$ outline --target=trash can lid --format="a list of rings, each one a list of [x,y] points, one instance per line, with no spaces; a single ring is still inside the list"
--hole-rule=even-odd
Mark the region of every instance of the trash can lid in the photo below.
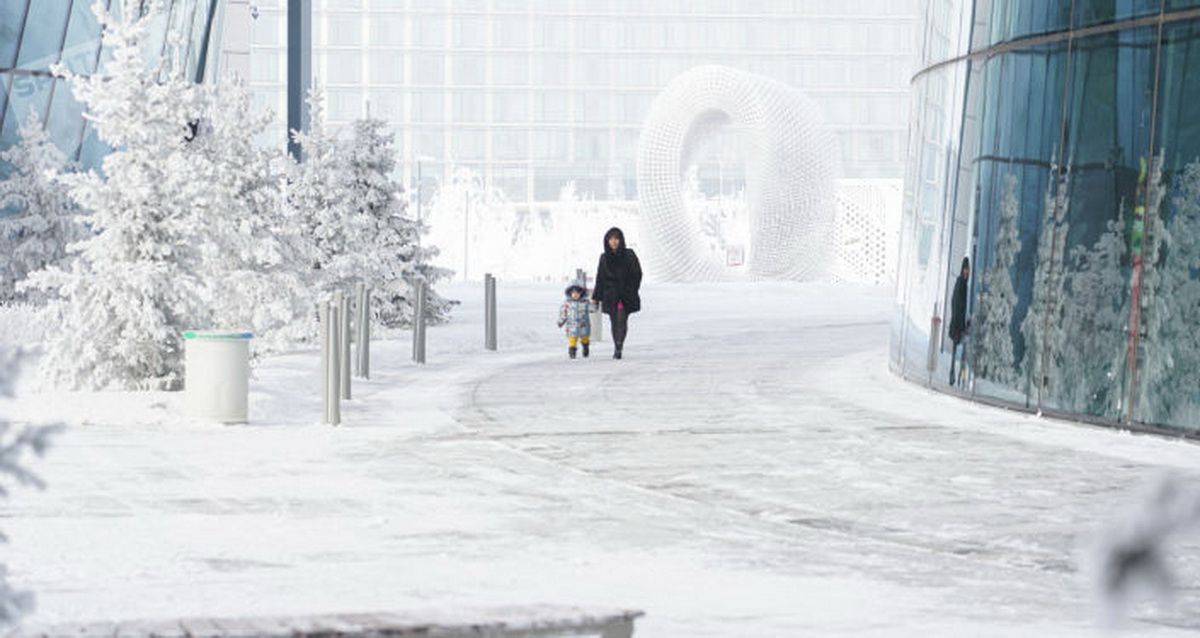
[[[253,338],[253,334],[249,332],[206,331],[185,331],[182,336],[186,339],[221,340],[230,340],[249,339]]]

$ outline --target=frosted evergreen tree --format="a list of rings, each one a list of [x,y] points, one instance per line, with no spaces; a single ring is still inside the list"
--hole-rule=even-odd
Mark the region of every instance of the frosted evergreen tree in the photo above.
[[[0,261],[0,302],[19,300],[43,301],[45,294],[38,290],[18,291],[18,285],[31,273],[51,266],[63,266],[68,258],[67,245],[82,238],[81,228],[75,218],[76,210],[70,197],[56,180],[57,176],[71,167],[66,157],[52,142],[35,112],[31,112],[21,129],[18,143],[0,154],[0,160],[13,166],[13,173],[0,183],[0,209],[11,208],[18,210],[14,215],[0,218],[0,254],[6,257]]]
[[[1056,382],[1051,394],[1066,408],[1098,415],[1114,417],[1120,414],[1121,398],[1121,382],[1125,360],[1126,325],[1129,318],[1129,279],[1124,267],[1128,262],[1125,206],[1123,202],[1119,209],[1118,218],[1107,223],[1107,229],[1092,247],[1077,246],[1070,254],[1071,270],[1066,276],[1062,331],[1066,337],[1063,342],[1060,362],[1056,364]]]
[[[127,2],[122,20],[112,18],[100,3],[95,6],[105,45],[112,51],[112,59],[99,72],[87,77],[75,76],[59,65],[55,71],[67,78],[101,139],[116,150],[104,158],[102,172],[71,173],[60,178],[83,213],[82,220],[94,234],[71,248],[78,256],[69,267],[57,267],[31,275],[32,283],[61,297],[62,320],[48,345],[46,363],[50,378],[74,387],[175,388],[179,385],[182,362],[181,329],[195,325],[204,296],[202,279],[194,269],[192,207],[209,195],[210,184],[190,174],[189,137],[202,109],[203,94],[183,78],[179,63],[169,72],[147,66],[140,47],[155,16],[152,12],[140,18],[137,2]]]
[[[350,168],[345,145],[339,142],[336,133],[327,128],[324,105],[324,89],[317,84],[307,98],[310,111],[310,126],[308,131],[292,131],[291,135],[303,152],[303,161],[290,163],[286,203],[298,221],[304,238],[303,251],[310,268],[309,279],[314,288],[325,291],[348,287],[359,280],[365,255],[360,241],[369,234],[374,221],[353,202],[350,187],[354,180],[348,173]]]
[[[1040,404],[1042,392],[1049,380],[1051,365],[1060,359],[1065,335],[1062,329],[1065,243],[1068,227],[1066,216],[1069,203],[1067,194],[1068,182],[1067,177],[1057,178],[1057,169],[1052,169],[1052,175],[1043,203],[1043,216],[1038,242],[1031,303],[1020,327],[1026,343],[1022,367],[1031,391],[1036,389]]]
[[[1015,175],[1003,176],[997,235],[992,263],[984,275],[980,299],[972,321],[972,363],[977,376],[1011,387],[1016,381],[1012,341],[1010,332],[1016,300],[1012,270],[1021,245],[1018,233],[1019,201],[1016,193],[1017,181]]]
[[[1142,357],[1139,362],[1139,413],[1148,420],[1169,423],[1194,423],[1199,405],[1194,393],[1200,385],[1200,336],[1195,328],[1200,322],[1200,283],[1194,273],[1200,272],[1200,161],[1189,162],[1178,178],[1172,202],[1170,220],[1164,223],[1161,208],[1163,193],[1160,157],[1151,162],[1146,218],[1149,223],[1145,239],[1142,296]]]
[[[352,202],[365,222],[365,235],[358,240],[354,249],[362,259],[359,267],[362,279],[372,287],[376,316],[383,325],[390,327],[411,325],[415,309],[415,282],[422,278],[430,287],[427,291],[428,321],[438,322],[447,319],[450,303],[432,289],[433,284],[449,275],[450,271],[432,266],[431,261],[438,253],[435,247],[421,245],[420,237],[428,232],[425,224],[409,217],[403,188],[393,177],[395,166],[394,136],[387,131],[387,123],[380,119],[368,117],[354,121],[353,134],[346,147],[347,170],[344,174],[351,180],[347,187]]]
[[[244,83],[239,78],[228,78],[218,85],[203,86],[203,109],[195,137],[190,144],[190,177],[209,186],[203,196],[194,200],[190,214],[196,232],[194,241],[198,260],[196,270],[204,275],[206,317],[203,326],[218,329],[252,330],[256,337],[252,343],[256,353],[277,350],[305,335],[312,327],[308,310],[312,300],[305,287],[304,270],[308,267],[303,257],[298,225],[283,202],[282,168],[284,160],[281,151],[256,144],[254,140],[269,127],[275,115],[269,111],[256,112]]]

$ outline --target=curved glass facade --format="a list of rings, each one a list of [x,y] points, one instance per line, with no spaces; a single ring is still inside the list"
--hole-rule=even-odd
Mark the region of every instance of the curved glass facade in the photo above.
[[[911,379],[981,400],[1075,418],[1200,435],[1200,119],[1194,116],[1200,93],[1200,0],[929,0],[920,69],[915,77],[891,362],[894,369]],[[963,257],[971,258],[964,315],[971,325],[957,350],[949,339],[953,293]]]
[[[107,150],[82,117],[82,105],[77,102],[66,82],[53,77],[49,68],[59,62],[75,73],[83,75],[94,73],[107,53],[101,46],[100,27],[91,9],[96,0],[4,0],[0,5],[0,151],[17,141],[19,130],[31,112],[36,113],[58,147],[70,158],[77,160],[85,167],[95,166]],[[169,0],[158,15],[150,38],[145,42],[148,64],[154,64],[172,52],[166,33],[175,32],[183,38],[181,54],[186,56],[186,71],[199,82],[204,76],[210,51],[217,49],[208,47],[218,3],[214,0]],[[120,15],[124,6],[148,7],[151,2],[124,3],[120,0],[102,0],[114,14]],[[0,180],[8,175],[12,168],[0,162]]]

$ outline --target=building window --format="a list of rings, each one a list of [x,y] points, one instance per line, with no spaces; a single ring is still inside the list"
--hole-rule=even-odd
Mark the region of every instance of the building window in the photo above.
[[[494,133],[493,141],[493,153],[498,159],[521,160],[526,159],[528,153],[527,136],[525,131],[501,130]]]
[[[452,57],[454,84],[460,86],[470,86],[483,85],[485,81],[485,57],[478,55],[461,55]]]
[[[399,52],[374,52],[368,54],[369,72],[369,79],[371,83],[388,84],[398,84],[404,81],[404,63],[403,54]]]
[[[485,132],[477,130],[456,130],[452,133],[453,155],[455,160],[480,160],[484,158],[485,152]]]
[[[444,94],[440,92],[423,91],[412,93],[412,121],[417,122],[442,122],[445,118]]]
[[[555,92],[540,93],[536,97],[538,121],[546,123],[562,123],[568,120],[567,95],[563,93]]]
[[[529,83],[529,68],[528,57],[522,53],[518,55],[494,55],[493,60],[493,83],[500,85],[508,85],[523,86]]]
[[[326,17],[326,44],[333,46],[359,46],[362,42],[362,35],[361,31],[362,21],[361,15],[331,15]]]
[[[527,122],[529,118],[529,96],[525,93],[495,93],[494,98],[494,121],[501,123]]]
[[[480,92],[459,92],[454,95],[454,118],[456,122],[475,123],[482,123],[485,119],[485,95]]]
[[[356,52],[329,51],[325,55],[326,59],[327,77],[326,81],[332,84],[356,84],[361,82],[361,55]]]

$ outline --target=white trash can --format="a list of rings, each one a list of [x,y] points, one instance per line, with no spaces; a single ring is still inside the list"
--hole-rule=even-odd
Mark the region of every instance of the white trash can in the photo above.
[[[249,364],[249,344],[252,334],[247,332],[202,331],[188,331],[183,334],[185,341],[185,409],[188,416],[228,423],[246,423],[247,419]]]

